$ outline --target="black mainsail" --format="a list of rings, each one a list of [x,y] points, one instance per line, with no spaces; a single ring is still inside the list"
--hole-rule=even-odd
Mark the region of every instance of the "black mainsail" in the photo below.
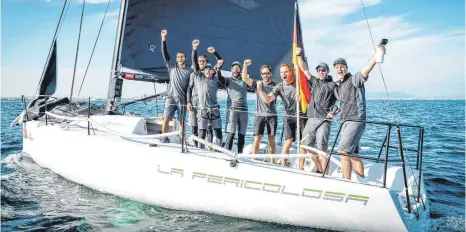
[[[121,96],[122,84],[123,79],[138,81],[148,81],[161,83],[169,81],[167,69],[164,64],[160,48],[161,44],[160,32],[163,28],[168,30],[167,44],[170,54],[181,52],[185,53],[189,64],[192,46],[191,41],[198,38],[201,42],[198,48],[198,54],[207,53],[206,48],[213,45],[225,60],[226,68],[234,61],[242,61],[246,59],[251,59],[253,64],[250,68],[253,78],[260,78],[259,71],[260,66],[264,64],[270,65],[275,71],[272,78],[276,81],[281,81],[278,70],[280,63],[292,63],[292,48],[295,1],[291,0],[195,0],[191,1],[175,0],[153,0],[149,1],[141,0],[122,0],[114,61],[112,69],[116,71],[111,77],[108,96],[108,100],[112,100]],[[138,73],[124,70],[137,70]]]

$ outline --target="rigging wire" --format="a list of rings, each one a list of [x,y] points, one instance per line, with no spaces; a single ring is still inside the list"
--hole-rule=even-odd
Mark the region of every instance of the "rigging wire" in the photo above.
[[[63,25],[63,23],[66,17],[70,4],[69,2],[66,8],[65,13],[63,17],[63,21],[60,25],[58,30],[58,34],[59,34]]]
[[[99,39],[102,28],[106,17],[106,15],[108,11],[109,5],[111,1],[112,0],[109,0],[107,4],[105,12],[99,29],[96,40],[95,42],[90,56],[89,61],[86,68],[85,73],[84,75],[79,89],[77,98],[79,98],[84,82],[93,56],[97,43]]]
[[[72,98],[73,94],[74,84],[76,73],[76,69],[78,58],[80,41],[82,26],[83,19],[85,6],[85,0],[83,0],[83,2],[81,14],[80,24],[78,38],[76,51],[74,68],[73,73],[72,83],[71,88],[69,100],[69,107],[71,111]]]
[[[389,107],[392,114],[393,119],[395,123],[397,122],[396,119],[395,112],[391,104],[390,98],[386,84],[383,73],[380,63],[378,65],[382,79],[386,94]],[[374,40],[370,26],[367,16],[363,0],[360,0],[363,10],[365,18],[366,23],[368,27],[369,32],[374,50],[375,51],[376,51],[376,47],[374,41]]]
[[[43,72],[42,70],[41,78],[37,87],[36,91],[37,95],[39,95],[39,91],[38,93],[41,84],[40,84],[43,80],[44,76],[52,51],[52,49],[54,42],[56,39],[59,33],[59,28],[60,28],[63,21],[64,21],[64,17],[65,7],[67,6],[68,0],[65,0],[64,4],[62,8],[57,26],[53,37],[51,47],[50,45],[49,51],[46,62],[44,65]],[[66,12],[65,15],[66,17]],[[68,5],[69,7],[69,4]]]

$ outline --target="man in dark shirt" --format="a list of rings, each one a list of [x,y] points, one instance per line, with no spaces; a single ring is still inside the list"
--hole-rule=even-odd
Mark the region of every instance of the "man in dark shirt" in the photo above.
[[[251,60],[245,60],[243,64],[242,76],[242,80],[248,85],[252,87],[256,92],[257,96],[256,105],[256,113],[254,123],[254,139],[252,151],[252,154],[258,154],[259,149],[259,145],[264,134],[265,127],[267,127],[269,145],[271,149],[271,154],[275,154],[276,151],[275,136],[277,129],[277,122],[276,100],[274,100],[270,103],[266,103],[260,96],[257,90],[257,83],[259,82],[248,77],[247,67],[251,64]],[[268,95],[277,84],[271,80],[272,74],[272,68],[267,65],[262,65],[260,69],[262,80],[262,90]],[[273,158],[270,158],[270,162],[273,163]]]
[[[186,66],[186,55],[180,52],[176,54],[176,63],[172,62],[168,53],[167,48],[166,42],[167,30],[161,30],[162,49],[162,53],[164,60],[166,67],[167,65],[169,76],[169,83],[167,87],[165,100],[164,113],[164,117],[162,127],[162,133],[167,133],[169,121],[171,121],[176,111],[179,119],[181,131],[185,129],[181,125],[181,118],[184,114],[184,106],[186,103],[186,98],[190,75],[192,71],[192,69]],[[193,48],[198,45],[199,41],[194,39],[193,44]],[[164,141],[168,143],[168,138],[165,138]]]
[[[216,144],[221,146],[222,140],[221,120],[219,106],[217,99],[217,93],[220,82],[224,82],[224,78],[221,75],[220,69],[223,64],[223,61],[217,53],[216,55],[213,47],[209,52],[212,51],[218,59],[215,69],[210,64],[206,64],[203,71],[200,70],[197,58],[196,50],[193,57],[193,64],[196,64],[193,79],[194,77],[194,83],[198,92],[199,104],[199,108],[197,113],[199,133],[199,137],[203,139],[205,138],[208,125],[211,124],[216,136]],[[191,110],[192,106],[192,102],[189,102],[188,106],[188,110]],[[188,96],[188,100],[193,98]],[[201,145],[199,146],[203,148],[205,146]],[[188,91],[188,95],[192,94]]]
[[[188,124],[192,127],[192,131],[195,136],[198,136],[198,118],[197,118],[199,107],[199,100],[197,86],[195,82],[196,78],[195,79],[196,72],[191,73],[188,91],[187,107],[189,111],[189,115]],[[198,63],[199,71],[202,73],[205,67],[209,61],[207,55],[202,54],[198,56]],[[217,58],[217,60],[223,60],[213,47],[209,47],[207,50]],[[207,130],[207,141],[212,142],[212,127],[209,123]],[[193,50],[192,57],[197,56],[197,50]],[[193,63],[193,70],[196,67]],[[196,147],[198,142],[195,142]],[[191,62],[195,62],[193,58],[193,61]]]
[[[351,179],[351,163],[358,176],[364,177],[364,168],[362,160],[358,157],[356,157],[359,151],[359,142],[365,130],[365,122],[358,122],[350,121],[344,122],[344,120],[357,120],[366,121],[366,108],[365,89],[364,84],[367,80],[370,72],[376,64],[376,56],[374,55],[369,62],[366,67],[354,75],[348,72],[348,66],[346,60],[342,58],[336,59],[333,64],[338,76],[341,79],[337,82],[339,85],[339,91],[341,114],[342,128],[340,133],[341,137],[338,148],[340,155],[344,178]],[[384,53],[386,48],[382,45],[379,45],[377,49],[381,49]],[[348,153],[356,156],[354,157],[347,157]]]
[[[227,111],[226,122],[227,120],[226,130],[228,134],[226,141],[225,148],[231,150],[233,145],[233,141],[236,131],[238,131],[238,142],[237,149],[238,153],[242,153],[244,148],[246,131],[247,129],[248,117],[247,90],[248,88],[246,83],[242,81],[241,76],[241,65],[238,61],[232,62],[231,68],[232,78],[224,78],[224,82],[223,80],[222,83],[225,87],[227,91],[228,96],[227,101]]]
[[[289,154],[289,150],[293,142],[296,138],[296,131],[302,130],[297,128],[297,115],[296,117],[297,109],[297,95],[296,82],[292,75],[292,71],[291,67],[287,64],[282,64],[280,68],[280,75],[283,81],[275,86],[269,94],[266,94],[263,90],[261,81],[257,82],[257,89],[260,96],[265,103],[269,103],[275,100],[277,96],[280,96],[285,109],[285,113],[283,121],[284,129],[284,135],[285,141],[282,150],[282,154]],[[300,118],[300,125],[305,124],[305,119]],[[287,162],[287,158],[282,160],[282,165],[285,166]],[[300,106],[299,109],[301,111]]]
[[[318,78],[312,75],[311,75],[305,62],[301,55],[302,48],[297,48],[296,53],[298,57],[298,64],[307,77],[311,90],[312,96],[307,108],[307,115],[308,119],[303,133],[302,144],[311,147],[316,146],[320,150],[326,153],[328,146],[328,140],[330,133],[330,121],[337,112],[331,112],[331,108],[336,102],[338,98],[338,89],[332,78],[329,74],[329,66],[325,63],[319,63],[316,68],[316,72],[318,73]],[[313,154],[312,159],[316,165],[318,173],[322,173],[325,166],[328,161],[326,156],[322,156],[322,165],[317,153],[310,150],[306,151]],[[300,159],[300,168],[303,168],[304,164],[304,159]]]

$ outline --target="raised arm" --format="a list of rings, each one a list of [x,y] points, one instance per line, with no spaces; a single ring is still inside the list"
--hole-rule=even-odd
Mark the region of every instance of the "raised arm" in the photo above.
[[[259,94],[259,95],[265,103],[269,103],[276,99],[276,97],[275,95],[277,91],[277,86],[275,86],[271,92],[267,95],[262,89],[262,85],[261,81],[257,81],[257,90]]]
[[[361,71],[362,76],[364,79],[364,81],[367,81],[369,74],[375,65],[376,63],[376,54],[374,54],[367,65]],[[379,49],[383,52],[385,53],[385,46],[381,45],[378,45],[377,49]]]
[[[210,47],[206,50],[208,50],[208,52],[212,54],[216,57],[217,61],[218,64],[218,61],[222,60],[223,61],[222,57],[219,54],[215,49],[214,47]],[[223,62],[222,62],[220,67],[217,69],[221,69],[222,65],[223,67]]]
[[[197,40],[193,40],[192,45],[193,46],[192,53],[192,65],[195,72],[199,71],[200,69],[198,62],[197,49],[198,46],[200,42],[196,39]]]
[[[170,57],[167,50],[166,42],[167,30],[166,31],[165,29],[161,31],[162,50],[162,54],[165,64],[168,65],[170,60]]]
[[[243,66],[242,75],[242,79],[248,86],[252,86],[253,82],[253,79],[249,78],[248,75],[248,71],[247,73],[248,66],[252,63],[250,59],[248,59],[244,61]]]
[[[221,69],[216,67],[217,72],[217,76],[221,85],[223,85],[225,88],[227,84],[227,82],[226,78],[222,76],[221,71]]]
[[[308,80],[310,80],[312,76],[310,72],[309,71],[308,67],[304,60],[302,56],[301,57],[302,49],[299,47],[297,47],[296,52],[297,58],[298,60],[298,64],[301,70],[303,70],[303,71],[306,76]]]
[[[194,86],[195,73],[191,73],[188,87],[187,94],[187,108],[188,110],[192,110],[192,93]]]

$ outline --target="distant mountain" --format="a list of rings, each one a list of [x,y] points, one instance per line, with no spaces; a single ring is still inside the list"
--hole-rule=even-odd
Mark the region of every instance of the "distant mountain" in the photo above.
[[[403,92],[389,92],[389,95],[391,99],[401,99],[416,98],[416,96]],[[387,96],[386,92],[367,92],[366,94],[366,98],[369,99],[386,99],[387,97]]]

